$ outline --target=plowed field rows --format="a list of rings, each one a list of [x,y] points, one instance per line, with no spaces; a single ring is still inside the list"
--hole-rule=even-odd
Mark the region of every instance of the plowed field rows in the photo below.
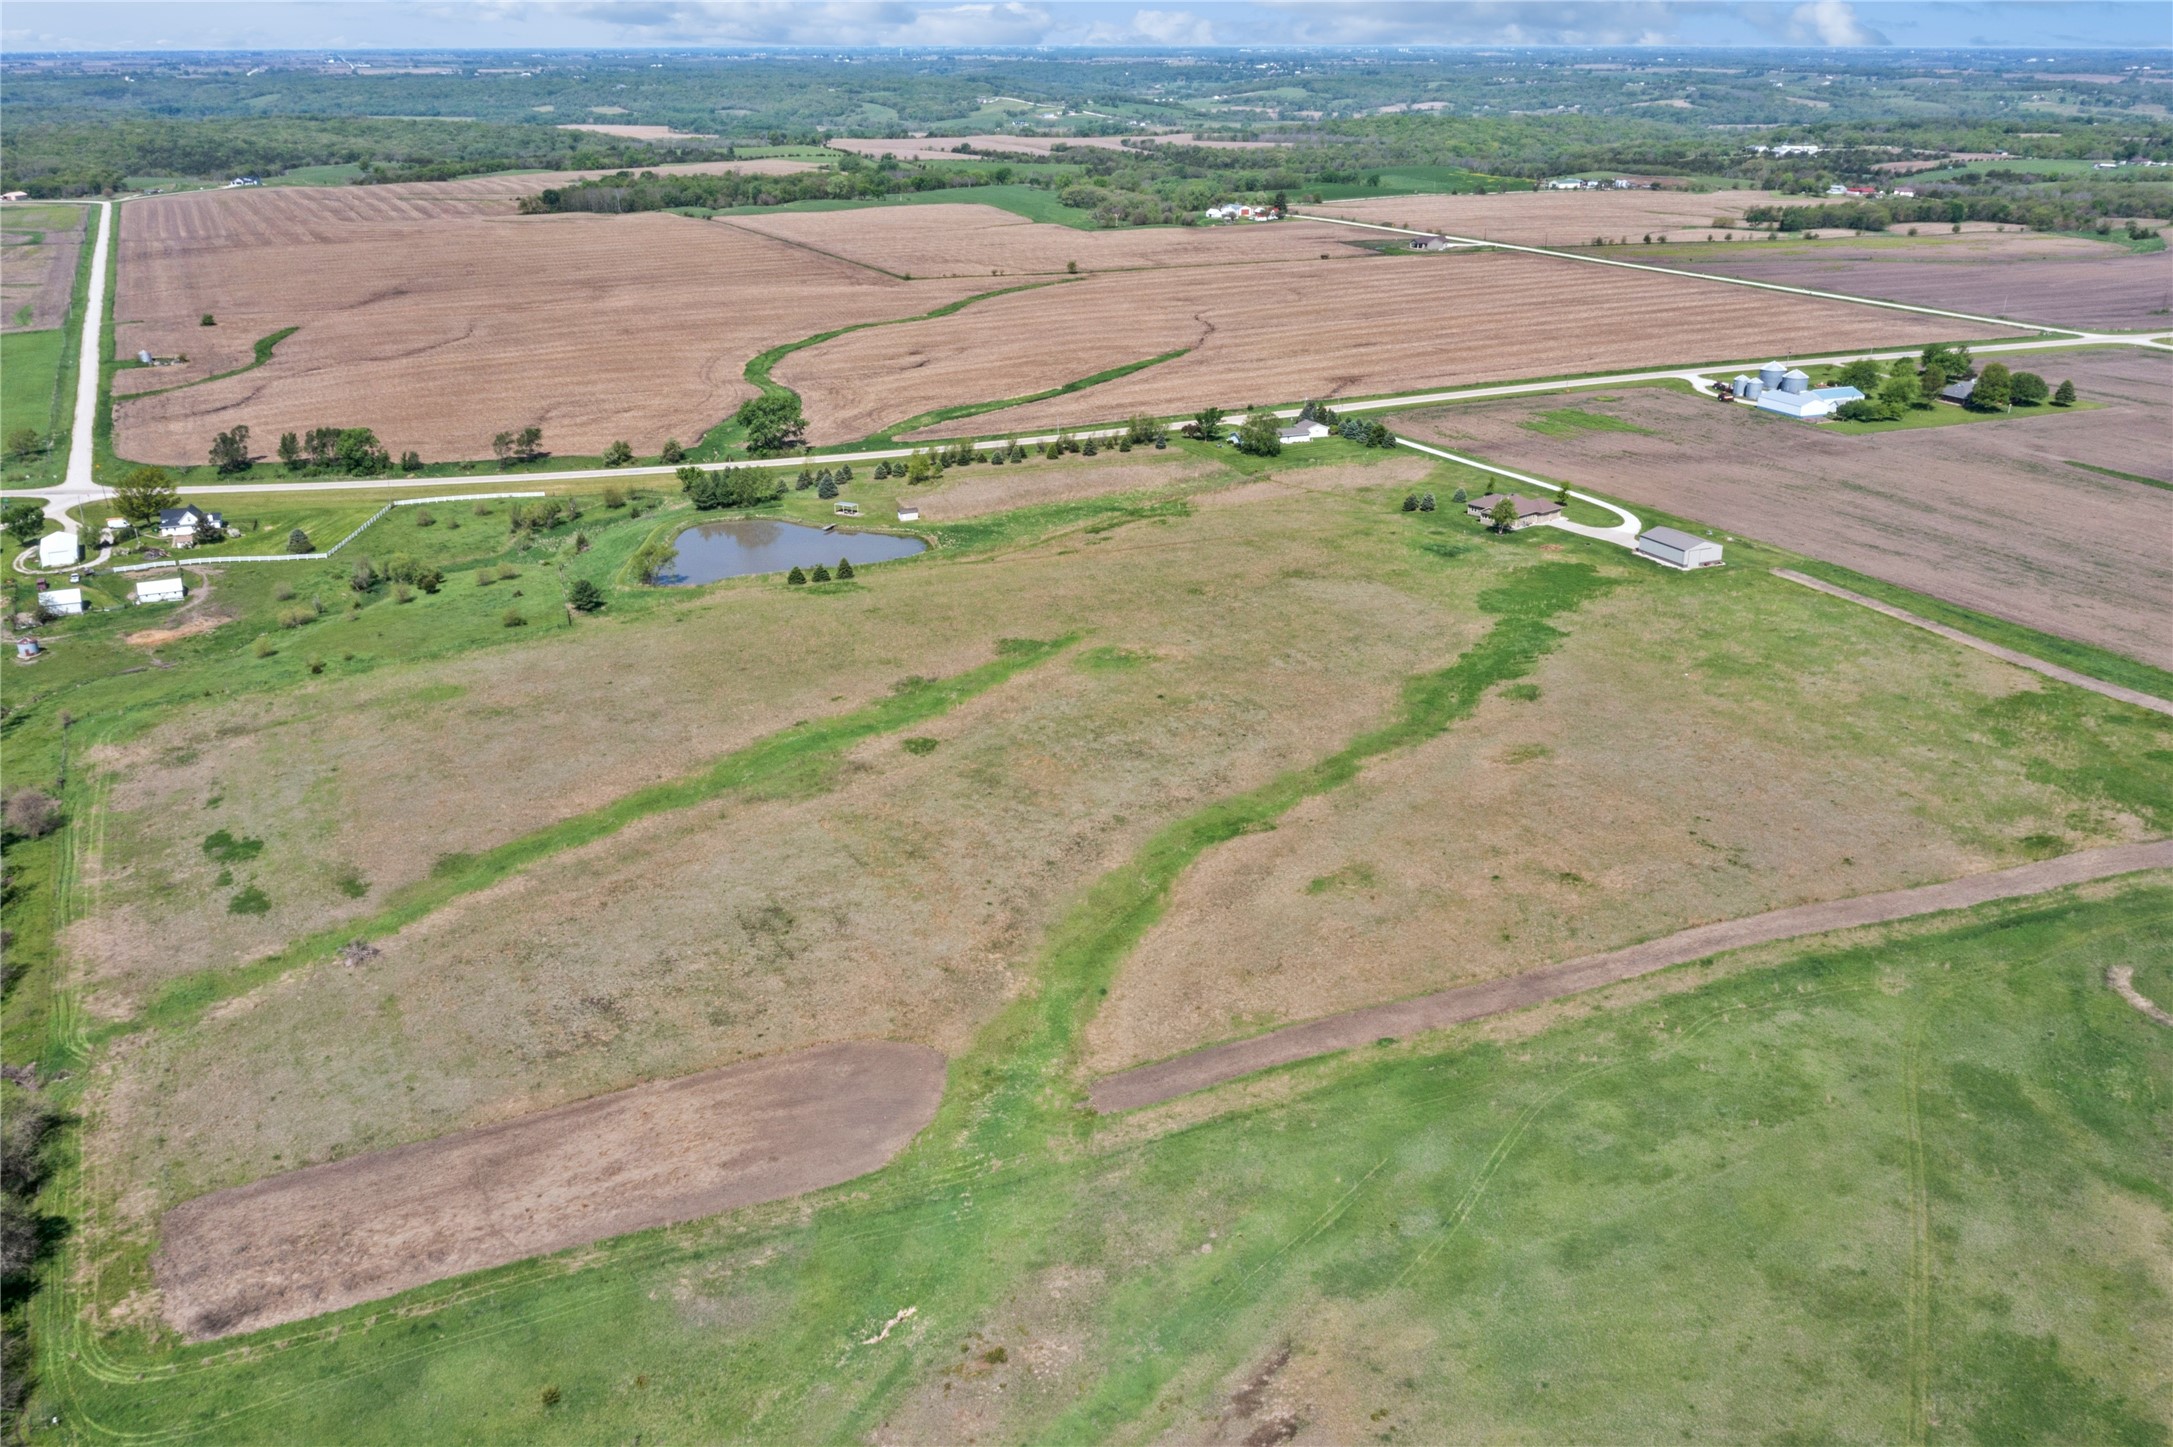
[[[833,148],[868,156],[893,155],[903,160],[956,160],[970,158],[971,153],[959,153],[958,146],[969,145],[977,152],[1061,158],[1056,147],[1130,150],[1116,137],[1037,137],[985,134],[959,137],[930,137],[918,139],[838,138],[826,143]],[[1190,133],[1177,133],[1147,138],[1162,144],[1203,146],[1218,149],[1271,150],[1280,147],[1280,142],[1201,139]]]
[[[1872,345],[1910,345],[1954,334],[1954,324],[1930,318],[1509,253],[1479,252],[1107,276],[998,298],[953,316],[844,337],[786,358],[774,375],[802,393],[817,441],[843,441],[939,406],[1030,394],[1139,359],[1186,347],[1190,354],[1099,386],[982,418],[977,427],[1030,430],[1118,419],[1138,410],[1165,415],[1212,403],[1234,408],[1318,396],[1353,396],[1496,380]]]
[[[1720,217],[1739,222],[1746,208],[1768,204],[1801,204],[1801,199],[1748,190],[1702,193],[1645,190],[1609,191],[1522,192],[1485,195],[1424,195],[1331,202],[1302,208],[1309,213],[1526,244],[1569,246],[1588,243],[1595,237],[1640,240],[1646,233],[1684,241],[1720,235],[1709,224]]]
[[[619,437],[650,453],[670,434],[689,441],[751,394],[741,370],[754,353],[834,326],[920,313],[978,288],[959,281],[904,282],[734,228],[665,215],[514,217],[509,197],[473,194],[529,177],[469,182],[470,195],[412,186],[183,195],[122,207],[117,349],[189,356],[188,366],[119,373],[119,389],[170,387],[248,364],[256,339],[297,326],[268,365],[225,380],[116,404],[116,449],[127,459],[165,463],[202,462],[212,434],[241,423],[267,443],[281,432],[325,425],[369,425],[395,451],[414,447],[427,459],[486,457],[494,432],[537,423],[556,452],[593,454]]]
[[[979,276],[1066,272],[1073,265],[1083,272],[1235,264],[1258,261],[1364,257],[1363,233],[1325,223],[1246,224],[1208,228],[1158,228],[1084,232],[1032,222],[996,208],[977,204],[937,204],[846,212],[788,213],[733,218],[733,224],[892,272],[913,276]]]

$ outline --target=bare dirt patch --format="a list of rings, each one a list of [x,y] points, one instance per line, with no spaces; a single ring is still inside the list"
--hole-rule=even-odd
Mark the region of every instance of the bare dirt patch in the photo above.
[[[775,375],[805,397],[813,429],[822,439],[854,438],[939,406],[1029,394],[1184,347],[1187,354],[1093,388],[977,418],[978,427],[1033,430],[1123,418],[1136,410],[1167,415],[1210,403],[1230,407],[1612,369],[1717,360],[1773,350],[1907,344],[1951,335],[1954,324],[1893,312],[1524,255],[1488,251],[1108,275],[996,298],[954,315],[839,338],[785,358]],[[1412,337],[1454,337],[1455,345],[1384,345],[1383,317]]]
[[[1665,264],[1732,277],[1773,282],[2056,325],[2109,329],[2145,329],[2162,324],[2173,311],[2173,250],[2137,255],[2120,246],[2074,238],[2011,234],[2003,236],[1942,239],[1899,245],[1776,246],[1707,257],[1669,256]]]
[[[1577,405],[1645,428],[1643,432],[1581,430],[1551,437],[1521,424],[1557,402],[1486,403],[1400,415],[1390,423],[1409,435],[1760,539],[1986,613],[2173,667],[2173,562],[2165,548],[2165,493],[2065,465],[2070,460],[2173,481],[2173,356],[2122,349],[2055,353],[2011,364],[2041,370],[2054,381],[2071,376],[2083,395],[2109,404],[2090,414],[2041,409],[2034,415],[1941,428],[1856,436],[1679,394],[1643,389]]]
[[[944,1059],[925,1047],[855,1040],[643,1086],[463,1134],[298,1171],[185,1203],[165,1214],[155,1269],[167,1321],[194,1341],[300,1320],[463,1273],[841,1183],[882,1166],[933,1118],[944,1085]]]
[[[1625,588],[1559,623],[1570,635],[1530,676],[1537,698],[1499,690],[1447,735],[1373,764],[1353,786],[1301,803],[1273,829],[1210,850],[1178,884],[1168,909],[1124,965],[1088,1035],[1089,1070],[1102,1074],[1291,1021],[1501,978],[1715,920],[1974,874],[2019,862],[2023,836],[2088,825],[2076,842],[2117,843],[2138,837],[2142,824],[2031,778],[2029,758],[1971,747],[1994,700],[2038,686],[2035,677],[1868,613],[1838,619],[1818,596],[1766,575],[1741,574],[1710,590]],[[1759,641],[1787,639],[1789,667],[1773,668]]]
[[[172,387],[249,364],[257,339],[296,326],[267,365],[228,379],[116,404],[116,450],[133,460],[201,463],[212,434],[243,423],[268,443],[284,431],[327,425],[370,425],[393,451],[416,448],[429,460],[487,457],[494,432],[535,423],[556,451],[594,454],[618,438],[650,453],[670,434],[689,441],[753,394],[741,371],[752,354],[833,326],[914,314],[978,289],[963,281],[904,282],[731,227],[667,215],[515,217],[512,201],[552,179],[533,176],[431,186],[288,188],[184,194],[131,203],[121,209],[117,349],[189,356],[188,365],[119,372],[117,390]]]
[[[961,203],[732,217],[732,224],[896,273],[914,276],[978,276],[1081,272],[1220,265],[1277,260],[1363,257],[1369,254],[1355,244],[1358,233],[1320,222],[1216,228],[1143,228],[1085,232],[1026,219],[992,206]]]
[[[27,206],[12,204],[0,209],[0,330],[19,331],[50,329],[63,325],[71,295],[89,207],[71,205]],[[28,305],[30,315],[18,324],[17,313]]]
[[[159,647],[212,631],[228,619],[217,616],[201,616],[171,627],[141,630],[125,635],[123,641],[128,644],[141,647]]]
[[[1679,240],[1717,239],[1729,230],[1709,225],[1720,217],[1739,222],[1746,209],[1762,205],[1793,204],[1790,198],[1757,191],[1739,190],[1705,193],[1665,190],[1604,190],[1367,198],[1304,206],[1306,213],[1531,245],[1577,246],[1602,235],[1611,241],[1640,240],[1645,234]]]

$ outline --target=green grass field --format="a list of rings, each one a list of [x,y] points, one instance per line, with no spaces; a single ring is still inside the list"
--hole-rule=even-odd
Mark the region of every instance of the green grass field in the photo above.
[[[67,1421],[172,1440],[295,1441],[336,1431],[350,1442],[856,1439],[881,1426],[935,1436],[974,1428],[1035,1441],[1137,1440],[1246,1419],[1242,1384],[1326,1438],[1727,1439],[2164,1441],[2173,1308],[2158,1256],[2173,1199],[2157,1140],[2173,1078],[2168,1039],[2101,984],[2107,961],[2167,962],[2173,892],[2160,883],[1983,911],[1882,942],[1772,950],[1714,984],[1533,1030],[1468,1030],[1298,1068],[1257,1103],[1197,1124],[1084,1126],[1058,1101],[975,1130],[959,1112],[887,1172],[831,1193],[810,1215],[759,1210],[501,1270],[230,1347],[175,1349],[75,1332],[55,1291],[43,1323],[76,1351],[40,1395]],[[903,1307],[910,1327],[865,1345]]]
[[[0,433],[27,426],[48,439],[55,433],[60,405],[57,385],[65,332],[53,330],[0,333]]]

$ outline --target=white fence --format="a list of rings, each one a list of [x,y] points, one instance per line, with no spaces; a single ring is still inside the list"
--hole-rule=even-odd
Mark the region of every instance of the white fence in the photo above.
[[[192,559],[176,558],[158,561],[119,565],[106,570],[118,574],[181,566],[186,561],[198,566],[221,565],[231,563],[287,562],[329,559],[396,507],[516,498],[539,498],[547,495],[542,490],[483,494],[467,494],[427,498],[399,499],[387,503],[368,519],[330,548],[322,551],[268,555],[215,555]]]

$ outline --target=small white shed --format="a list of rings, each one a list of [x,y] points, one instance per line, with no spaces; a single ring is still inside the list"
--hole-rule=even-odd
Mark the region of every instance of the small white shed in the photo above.
[[[134,590],[134,600],[138,605],[182,602],[185,596],[184,580],[179,576],[145,579],[138,582]]]
[[[1677,529],[1661,526],[1652,528],[1639,536],[1636,541],[1636,551],[1641,555],[1675,568],[1686,570],[1722,565],[1723,550],[1720,544],[1707,538],[1700,538]]]
[[[921,516],[916,505],[909,503],[902,503],[898,506],[896,515],[899,522],[917,522]]]
[[[38,560],[40,568],[57,568],[70,566],[79,561],[81,554],[78,538],[73,534],[65,532],[53,532],[39,539]]]
[[[56,616],[67,616],[80,615],[86,611],[84,591],[79,588],[50,590],[40,595],[39,602],[44,611]]]

